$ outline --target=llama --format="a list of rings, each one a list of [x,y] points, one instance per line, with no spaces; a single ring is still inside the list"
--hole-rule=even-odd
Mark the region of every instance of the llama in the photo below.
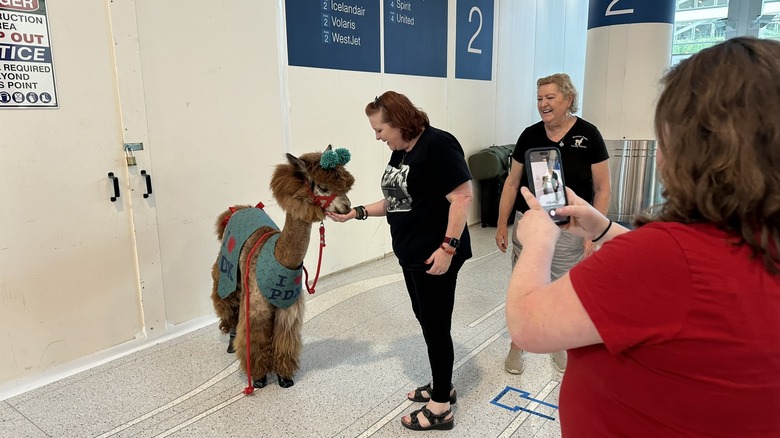
[[[304,295],[301,291],[301,269],[308,247],[313,223],[324,221],[326,210],[343,214],[352,209],[347,194],[354,182],[354,177],[343,167],[350,159],[349,150],[342,148],[334,150],[330,144],[324,152],[305,153],[298,158],[288,153],[286,163],[277,165],[271,179],[270,188],[279,206],[286,214],[284,226],[280,231],[262,209],[262,203],[254,208],[248,205],[233,206],[218,216],[217,235],[222,244],[222,249],[212,269],[213,287],[211,296],[216,313],[220,320],[219,329],[230,336],[229,353],[235,352],[243,370],[254,388],[263,388],[267,383],[266,373],[276,372],[280,386],[287,388],[294,384],[293,377],[299,368],[299,357],[302,347],[301,331],[304,309]],[[247,313],[249,317],[249,352],[246,343]],[[248,290],[250,304],[247,310],[245,294]]]

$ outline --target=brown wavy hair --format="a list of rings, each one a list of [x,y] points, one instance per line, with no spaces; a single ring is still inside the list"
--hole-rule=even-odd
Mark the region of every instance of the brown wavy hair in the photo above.
[[[383,117],[382,121],[389,124],[393,127],[400,129],[404,140],[408,142],[417,137],[430,124],[429,119],[426,113],[414,105],[405,95],[392,91],[387,91],[370,102],[366,106],[365,113],[368,117],[382,110]]]
[[[573,114],[578,111],[578,93],[569,75],[565,73],[557,73],[552,75],[540,78],[537,81],[537,88],[549,84],[555,84],[565,99],[570,97],[572,98],[572,102],[568,109],[569,113]]]
[[[780,272],[780,235],[780,49],[780,42],[749,37],[737,37],[703,50],[674,67],[662,79],[663,90],[658,100],[655,115],[655,129],[663,159],[659,166],[666,200],[657,215],[638,217],[637,225],[658,221],[671,221],[683,223],[711,223],[735,236],[739,245],[746,244],[761,258],[767,271],[775,275]]]

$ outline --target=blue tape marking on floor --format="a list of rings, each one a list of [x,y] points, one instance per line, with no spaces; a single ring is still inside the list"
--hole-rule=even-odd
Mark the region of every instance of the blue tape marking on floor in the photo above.
[[[516,405],[512,407],[499,402],[499,400],[509,392],[514,392],[519,393],[520,397],[539,404],[545,406],[558,410],[558,406],[531,397],[529,392],[507,386],[502,392],[491,401],[490,403],[513,412],[522,411],[545,418],[550,420],[555,421],[554,417],[530,410]]]

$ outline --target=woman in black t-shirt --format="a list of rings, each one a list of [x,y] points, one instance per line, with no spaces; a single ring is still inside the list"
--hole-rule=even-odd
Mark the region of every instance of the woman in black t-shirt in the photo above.
[[[406,96],[392,91],[388,91],[367,104],[365,111],[377,139],[385,142],[393,152],[380,180],[384,198],[371,204],[356,207],[347,214],[327,213],[332,219],[341,222],[355,218],[360,220],[372,216],[386,216],[390,227],[393,249],[401,266],[414,313],[422,328],[432,372],[432,382],[418,388],[406,395],[409,400],[427,403],[423,407],[402,418],[402,425],[413,430],[452,429],[455,421],[450,406],[456,402],[456,392],[451,382],[454,354],[450,330],[458,271],[472,254],[466,221],[473,194],[470,174],[461,145],[453,135],[431,126],[426,113],[414,106]]]
[[[507,225],[510,214],[516,214],[515,225],[528,207],[523,197],[518,195],[519,186],[526,185],[527,177],[523,163],[526,150],[532,148],[554,146],[561,151],[564,180],[566,185],[606,216],[611,193],[607,149],[599,130],[592,124],[574,115],[577,111],[577,92],[568,74],[560,73],[537,80],[537,108],[542,120],[526,128],[519,137],[512,155],[512,165],[501,195],[496,236],[496,243],[501,252],[506,252],[509,244]],[[557,242],[551,268],[551,280],[559,278],[583,258],[591,254],[596,249],[593,242],[564,231]],[[522,351],[512,344],[505,360],[505,371],[518,375],[523,369]],[[552,353],[553,366],[562,373],[566,366],[566,351]],[[512,266],[514,267],[522,247],[513,232],[512,241]],[[552,181],[553,191],[558,181]]]

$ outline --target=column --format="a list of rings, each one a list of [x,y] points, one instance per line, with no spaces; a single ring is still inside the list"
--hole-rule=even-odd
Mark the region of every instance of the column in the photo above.
[[[612,194],[608,216],[614,221],[629,222],[632,216],[661,201],[655,165],[656,140],[653,127],[654,104],[659,90],[659,80],[669,67],[676,0],[590,0],[589,9],[582,115],[584,119],[596,125],[606,141],[610,156],[610,171]]]

